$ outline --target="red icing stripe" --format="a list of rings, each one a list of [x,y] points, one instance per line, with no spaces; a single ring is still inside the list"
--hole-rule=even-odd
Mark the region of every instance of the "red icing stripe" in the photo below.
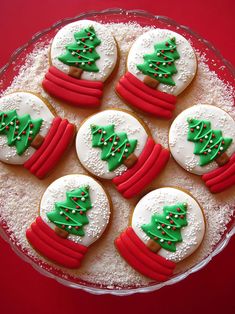
[[[131,105],[143,111],[153,115],[157,117],[159,117],[167,119],[171,119],[173,115],[172,112],[172,111],[162,109],[162,108],[151,104],[144,100],[133,94],[129,91],[122,85],[119,82],[116,87],[116,90],[119,95]]]
[[[151,95],[155,97],[170,103],[172,104],[176,104],[177,98],[176,96],[154,89],[150,87],[145,84],[132,74],[130,72],[126,72],[125,76],[124,77],[134,85],[143,91],[147,94]]]
[[[83,257],[83,255],[78,252],[75,251],[68,248],[56,241],[52,238],[42,231],[36,222],[35,222],[31,224],[31,230],[45,243],[56,250],[72,258],[74,258],[78,260],[81,260]]]
[[[117,187],[117,190],[121,193],[133,186],[134,184],[143,178],[143,176],[149,172],[153,166],[153,165],[156,161],[159,155],[162,148],[163,147],[159,144],[156,144],[153,149],[152,153],[149,156],[147,160],[146,159],[142,167],[135,172],[130,178],[121,184]]]
[[[132,227],[128,227],[125,232],[135,245],[144,253],[150,258],[154,260],[163,266],[173,271],[175,267],[175,263],[171,261],[167,260],[163,257],[157,254],[151,252],[135,233]]]
[[[45,78],[53,83],[64,88],[68,90],[70,90],[79,94],[80,93],[86,95],[88,95],[100,98],[102,97],[102,91],[99,89],[95,89],[82,86],[76,84],[63,80],[60,78],[53,75],[52,73],[48,72],[47,72],[45,76]]]
[[[59,243],[67,247],[84,255],[87,251],[89,249],[85,246],[74,242],[66,239],[64,239],[58,236],[57,235],[42,219],[39,215],[36,219],[36,222],[40,229],[50,237]]]
[[[75,128],[73,124],[68,124],[62,136],[62,137],[53,151],[50,155],[50,157],[45,157],[46,162],[43,163],[40,168],[36,173],[36,176],[41,179],[57,164],[61,157],[63,155],[67,148],[73,138],[75,132]],[[46,151],[44,154],[48,156]]]
[[[155,143],[153,139],[152,138],[148,138],[143,150],[138,158],[137,162],[135,163],[133,167],[132,167],[126,171],[121,175],[116,177],[112,180],[114,184],[118,185],[126,181],[127,180],[135,173],[140,169],[143,164],[147,159],[151,153],[155,145]]]
[[[47,134],[42,144],[37,151],[33,154],[29,160],[25,162],[24,167],[27,169],[29,169],[34,163],[38,158],[45,150],[48,146],[53,138],[62,120],[60,117],[56,117],[53,121],[48,133]]]
[[[136,270],[147,277],[148,277],[154,280],[162,282],[162,281],[166,281],[168,278],[168,276],[163,275],[156,272],[145,266],[138,258],[138,254],[133,255],[126,247],[121,238],[117,238],[115,241],[116,248],[117,248],[121,256]]]
[[[68,82],[70,82],[77,85],[90,88],[103,90],[103,82],[97,81],[84,80],[75,78],[66,74],[55,67],[54,66],[50,66],[49,71],[50,73],[59,78]]]
[[[84,107],[88,108],[89,107],[91,108],[100,106],[100,99],[96,97],[82,94],[75,92],[72,91],[62,87],[46,79],[44,79],[42,83],[42,85],[46,92],[52,96],[75,106]]]
[[[151,258],[147,255],[142,252],[135,244],[135,243],[131,241],[131,240],[126,233],[122,233],[120,236],[120,238],[125,245],[125,246],[131,254],[135,255],[137,250],[138,252],[138,257],[144,265],[153,271],[166,276],[171,276],[172,272],[170,269],[163,266]]]
[[[148,169],[145,173],[143,177],[136,183],[124,192],[123,195],[126,198],[131,198],[135,196],[141,192],[145,187],[151,183],[164,168],[166,165],[169,159],[170,155],[169,151],[165,149],[163,149],[160,153],[160,154],[152,168]]]
[[[30,168],[30,172],[34,174],[37,172],[44,162],[46,162],[48,157],[51,155],[56,147],[61,138],[62,137],[68,123],[68,121],[66,120],[62,120],[59,126],[57,131],[49,144],[44,151]]]
[[[218,193],[223,191],[235,185],[235,154],[233,154],[228,163],[216,169],[211,171],[208,173],[203,175],[202,178],[212,193]]]
[[[159,98],[157,98],[153,96],[150,94],[148,94],[144,91],[134,85],[124,77],[122,77],[119,82],[121,85],[131,93],[136,96],[153,105],[157,107],[161,107],[163,109],[172,111],[175,109],[175,105],[171,103],[165,101]]]

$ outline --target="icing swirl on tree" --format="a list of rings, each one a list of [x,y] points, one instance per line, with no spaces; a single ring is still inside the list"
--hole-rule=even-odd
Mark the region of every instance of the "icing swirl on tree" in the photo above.
[[[169,251],[174,252],[176,251],[176,243],[182,241],[182,238],[180,230],[183,226],[187,226],[186,214],[187,208],[187,203],[180,203],[175,205],[167,206],[163,206],[163,214],[153,214],[151,218],[151,222],[149,224],[145,224],[141,226],[142,230],[158,245],[158,251],[161,247]],[[154,250],[157,251],[157,249]]]
[[[221,130],[212,130],[210,121],[203,120],[199,120],[192,118],[187,119],[189,126],[189,130],[187,139],[195,143],[194,154],[200,156],[200,160],[199,165],[204,166],[211,162],[215,159],[219,157],[226,151],[233,141],[232,138],[223,138]]]
[[[59,228],[64,230],[71,234],[79,236],[84,236],[85,234],[84,229],[83,231],[83,226],[89,223],[89,221],[86,215],[87,210],[91,209],[92,207],[89,194],[89,187],[88,186],[67,192],[66,193],[66,200],[62,202],[55,202],[55,210],[51,212],[47,213],[48,219],[52,222]]]
[[[174,62],[181,57],[180,56],[176,48],[175,38],[174,37],[165,41],[154,45],[154,53],[150,54],[146,54],[143,56],[144,60],[144,64],[138,64],[137,67],[140,71],[163,84],[175,86],[175,83],[172,78],[173,74],[178,73]]]
[[[36,135],[39,133],[43,120],[41,119],[36,119],[32,120],[29,114],[26,114],[20,117],[15,110],[9,111],[0,113],[0,135],[7,135],[7,142],[9,146],[15,146],[18,155],[22,155],[25,151],[31,144]]]
[[[137,144],[137,140],[133,139],[129,140],[126,133],[123,132],[119,133],[115,133],[114,129],[114,125],[101,126],[95,125],[91,125],[92,137],[92,147],[98,147],[102,149],[101,156],[101,160],[104,160],[108,162],[108,167],[109,171],[113,171],[118,167],[133,153],[135,149]]]

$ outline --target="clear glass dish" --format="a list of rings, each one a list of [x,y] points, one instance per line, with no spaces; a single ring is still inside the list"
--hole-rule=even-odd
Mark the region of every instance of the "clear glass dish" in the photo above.
[[[211,44],[189,29],[166,17],[162,16],[156,16],[144,11],[133,10],[129,11],[121,9],[108,9],[100,12],[92,11],[87,13],[83,13],[75,17],[62,19],[49,28],[37,33],[24,45],[16,50],[10,58],[8,63],[0,69],[0,91],[5,90],[12,82],[14,78],[23,64],[28,53],[32,52],[38,43],[45,44],[49,43],[59,29],[68,23],[81,19],[90,19],[104,23],[119,22],[127,23],[130,22],[135,22],[143,26],[153,26],[170,29],[179,33],[188,39],[192,44],[194,48],[200,50],[205,56],[209,67],[211,71],[215,71],[222,80],[234,87],[235,75],[235,71],[232,65],[226,60],[222,56],[218,50]],[[123,289],[111,289],[94,285],[72,277],[64,279],[63,272],[53,268],[45,262],[33,258],[16,243],[14,236],[9,230],[5,221],[0,216],[0,234],[10,245],[15,253],[39,272],[48,277],[52,278],[65,285],[70,287],[84,290],[91,293],[99,295],[103,294],[124,295],[130,295],[136,293],[144,293],[154,291],[166,286],[179,282],[191,274],[194,273],[207,265],[215,255],[219,253],[225,248],[233,234],[235,234],[235,216],[229,223],[226,231],[219,242],[215,247],[212,253],[199,263],[183,273],[177,274],[169,280],[163,283],[157,283],[142,287]]]

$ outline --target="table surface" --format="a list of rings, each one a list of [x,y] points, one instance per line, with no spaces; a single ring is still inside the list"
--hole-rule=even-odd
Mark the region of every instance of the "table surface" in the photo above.
[[[75,313],[81,312],[108,313],[117,313],[133,311],[135,313],[147,313],[161,310],[162,313],[197,313],[201,311],[205,313],[235,313],[235,304],[233,300],[235,288],[235,236],[224,251],[216,257],[202,270],[174,286],[170,286],[152,293],[126,297],[102,296],[96,296],[77,290],[65,287],[52,280],[37,273],[32,267],[21,260],[1,238],[0,241],[0,277],[1,281],[0,292],[1,313],[5,314],[20,313]],[[83,0],[52,0],[48,1],[30,0],[18,1],[0,0],[0,37],[2,41],[0,57],[0,67],[6,63],[14,50],[29,40],[33,34],[51,25],[55,22],[65,17],[71,17],[86,11],[117,7],[128,9],[142,9],[158,15],[167,16],[190,28],[212,43],[228,61],[235,65],[234,17],[235,7],[235,0],[194,1],[182,0],[175,1],[123,0],[118,1],[112,0],[87,1]]]

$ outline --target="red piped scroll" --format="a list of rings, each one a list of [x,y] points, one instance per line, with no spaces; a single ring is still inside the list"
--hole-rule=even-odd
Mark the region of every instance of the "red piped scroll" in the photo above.
[[[135,233],[132,227],[128,227],[115,241],[116,248],[117,248],[121,256],[136,270],[142,274],[150,278],[159,282],[165,281],[169,279],[172,275],[175,267],[175,263],[165,259],[165,258],[150,251],[147,247],[139,238]]]
[[[30,244],[41,254],[45,257],[59,265],[69,268],[79,268],[82,260],[88,248],[82,245],[60,237],[43,221],[41,217],[37,217],[36,220],[26,232],[26,236]]]
[[[142,152],[137,161],[132,168],[129,169],[121,175],[116,177],[112,181],[116,186],[118,191],[126,198],[131,198],[135,196],[140,193],[143,189],[153,181],[165,167],[169,159],[170,155],[169,151],[163,148],[160,144],[156,144],[152,138],[149,138]]]
[[[53,66],[51,66],[46,74],[42,83],[42,85],[46,92],[52,96],[63,101],[75,106],[79,107],[94,108],[99,107],[101,103],[101,99],[103,92],[103,84],[102,82],[83,80],[74,78],[64,73]]]
[[[148,86],[141,81],[129,72],[127,72],[119,81],[116,87],[116,91],[126,102],[132,106],[136,107],[138,109],[154,116],[166,119],[171,119],[175,108],[176,100],[177,100],[175,96],[159,91]]]
[[[213,193],[218,193],[223,191],[233,186],[235,186],[235,154],[233,154],[227,164],[205,174],[202,177],[206,185],[210,190]]]
[[[70,144],[73,139],[75,132],[75,126],[67,121],[66,119],[62,120],[60,117],[56,117],[53,121],[51,127],[42,144],[32,156],[25,162],[24,167],[29,170],[29,171],[40,179],[42,179],[55,167]]]

